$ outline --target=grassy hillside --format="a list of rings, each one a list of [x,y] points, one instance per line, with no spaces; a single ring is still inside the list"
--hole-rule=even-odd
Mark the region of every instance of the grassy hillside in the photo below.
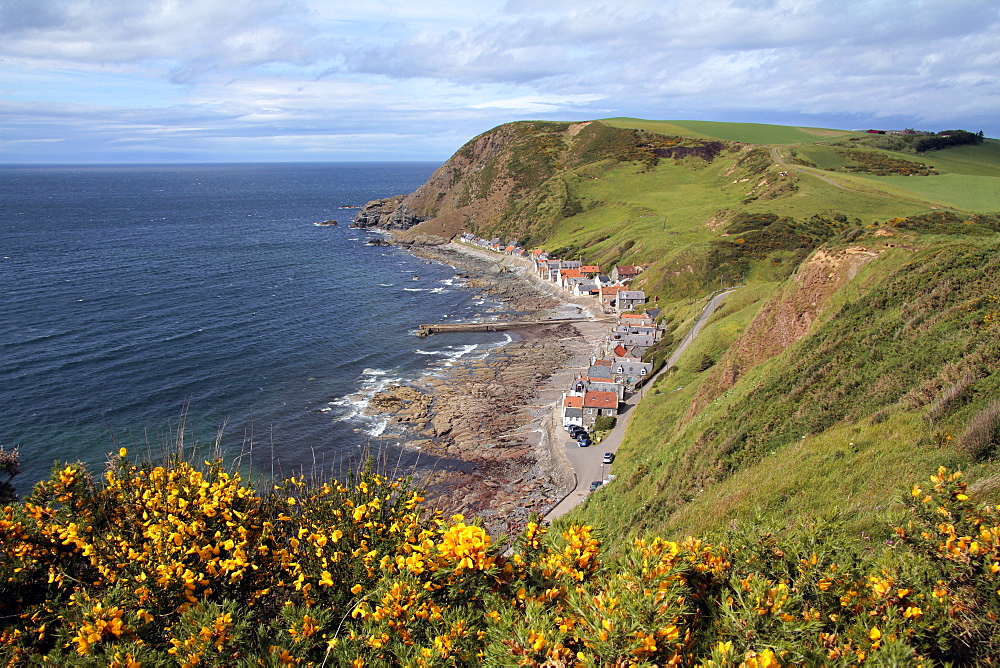
[[[880,188],[890,195],[920,199],[936,205],[967,211],[983,212],[1000,211],[1000,190],[997,186],[997,179],[1000,175],[1000,141],[987,140],[981,145],[955,147],[918,155],[910,152],[863,148],[848,148],[839,141],[835,145],[817,144],[785,148],[784,152],[792,165],[802,165],[840,174],[847,172],[866,181],[871,188]]]
[[[719,521],[758,517],[779,525],[789,520],[839,515],[850,533],[885,537],[885,515],[901,508],[895,497],[909,474],[943,465],[966,470],[984,500],[994,501],[1000,488],[999,423],[994,417],[986,436],[968,428],[994,411],[1000,391],[1000,245],[995,234],[986,237],[925,239],[922,250],[885,250],[831,296],[807,334],[771,358],[766,350],[754,359],[752,317],[802,297],[793,280],[770,292],[764,286],[735,296],[673,374],[661,377],[638,408],[614,469],[619,479],[603,494],[595,494],[577,516],[606,529],[612,537],[651,532],[706,534],[724,527]],[[713,368],[701,372],[697,363],[705,355],[717,362]],[[625,505],[644,509],[637,517],[621,511]]]
[[[705,535],[754,518],[783,525],[832,515],[850,535],[886,538],[886,520],[901,507],[895,499],[903,482],[946,465],[965,469],[981,499],[993,501],[1000,486],[1000,426],[993,403],[1000,389],[995,300],[1000,294],[1000,221],[989,211],[1000,211],[996,141],[921,153],[881,148],[887,140],[843,132],[769,126],[613,119],[564,136],[561,153],[552,157],[553,171],[520,206],[530,226],[518,229],[514,216],[494,227],[479,227],[535,243],[561,257],[587,259],[609,268],[619,262],[646,266],[637,285],[658,298],[662,323],[681,338],[709,292],[725,285],[744,285],[718,313],[675,370],[660,379],[637,408],[614,470],[618,478],[566,519],[594,524],[612,544],[652,533]],[[985,422],[986,436],[968,430]],[[674,154],[671,145],[697,150]]]

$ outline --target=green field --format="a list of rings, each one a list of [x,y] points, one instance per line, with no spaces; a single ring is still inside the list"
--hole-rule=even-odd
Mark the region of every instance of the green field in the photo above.
[[[918,154],[878,150],[872,151],[893,160],[925,163],[937,173],[928,176],[882,175],[851,173],[851,179],[858,183],[863,179],[870,181],[870,186],[900,197],[926,201],[930,204],[972,212],[995,212],[1000,210],[1000,142],[988,139],[983,145],[965,146]],[[801,164],[836,173],[841,180],[851,152],[842,147],[814,144],[783,149],[792,166]]]
[[[929,153],[925,155],[932,164],[943,172],[976,176],[985,176],[1000,177],[1000,140],[992,139],[986,139],[981,145],[955,147]]]
[[[871,177],[872,179],[912,193],[916,196],[932,200],[953,208],[975,212],[1000,212],[1000,178],[988,176],[971,176],[959,174],[943,174],[938,176],[916,177],[891,176],[887,177]]]
[[[664,134],[710,138],[751,144],[776,145],[819,142],[831,139],[858,135],[856,132],[835,129],[794,127],[764,124],[746,123],[734,123],[707,121],[652,121],[629,118],[610,118],[602,121],[616,127],[643,129]]]

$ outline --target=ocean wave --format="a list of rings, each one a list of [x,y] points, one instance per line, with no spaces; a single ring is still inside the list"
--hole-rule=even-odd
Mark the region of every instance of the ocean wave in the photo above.
[[[372,437],[378,437],[383,435],[386,431],[389,421],[385,418],[378,418],[376,419],[372,419],[367,426],[362,428],[361,431]]]
[[[387,416],[381,415],[366,415],[365,411],[369,405],[371,397],[378,392],[364,392],[345,396],[331,401],[319,409],[319,412],[329,416],[334,422],[346,422],[355,424],[355,431],[365,434],[370,437],[378,437],[386,433],[389,426],[389,420]]]
[[[443,368],[449,368],[462,361],[468,356],[471,359],[480,359],[486,356],[487,353],[477,356],[471,354],[480,349],[479,344],[466,344],[468,345],[449,346],[452,350],[449,352],[443,352],[444,359],[437,365]]]
[[[342,420],[348,420],[360,414],[368,404],[368,400],[360,395],[344,395],[346,396],[327,402],[327,404],[319,409],[320,412],[331,414],[337,419]]]
[[[414,354],[447,358],[448,362],[444,364],[448,364],[452,361],[457,360],[473,352],[479,348],[479,344],[468,344],[464,345],[451,345],[439,350],[426,350],[418,349],[414,350]]]
[[[330,401],[323,407],[318,410],[324,413],[331,414],[334,419],[342,421],[355,420],[362,422],[362,430],[367,430],[371,423],[377,421],[381,418],[364,414],[374,396],[391,385],[402,382],[403,378],[392,374],[389,370],[374,368],[364,368],[357,382],[358,389],[355,393],[348,394]]]
[[[455,349],[455,353],[447,354],[450,357],[457,359],[479,348],[479,344],[465,344],[467,345],[448,346],[448,348]]]

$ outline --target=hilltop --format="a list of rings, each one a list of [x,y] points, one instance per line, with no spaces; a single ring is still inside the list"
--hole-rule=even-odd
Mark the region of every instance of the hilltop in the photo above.
[[[356,223],[393,228],[403,242],[434,243],[465,231],[540,248],[558,256],[602,265],[635,264],[646,269],[634,283],[655,301],[668,342],[680,340],[709,292],[724,286],[741,285],[684,359],[649,392],[636,411],[614,469],[617,479],[568,518],[597,524],[612,542],[660,531],[676,536],[717,531],[750,517],[783,525],[824,515],[843,518],[851,535],[884,535],[886,514],[898,509],[895,499],[902,483],[944,464],[964,468],[980,498],[994,501],[1000,486],[997,446],[998,348],[1000,141],[973,137],[973,143],[917,151],[912,137],[818,128],[619,118],[580,123],[519,122],[501,126],[469,141],[414,194],[368,205]]]

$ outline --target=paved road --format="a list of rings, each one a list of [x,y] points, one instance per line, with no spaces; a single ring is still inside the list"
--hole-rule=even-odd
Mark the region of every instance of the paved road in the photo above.
[[[616,427],[607,435],[602,443],[585,448],[580,448],[561,426],[558,406],[554,407],[548,419],[548,436],[557,447],[562,443],[577,480],[576,488],[570,493],[544,517],[550,521],[563,515],[584,500],[589,491],[591,482],[604,480],[608,474],[612,472],[613,465],[603,465],[602,460],[605,452],[617,453],[634,408],[642,398],[643,390],[625,399]],[[706,305],[691,329],[672,354],[658,375],[675,364],[722,301],[737,287],[715,295]],[[652,386],[656,375],[647,382],[645,386]]]

